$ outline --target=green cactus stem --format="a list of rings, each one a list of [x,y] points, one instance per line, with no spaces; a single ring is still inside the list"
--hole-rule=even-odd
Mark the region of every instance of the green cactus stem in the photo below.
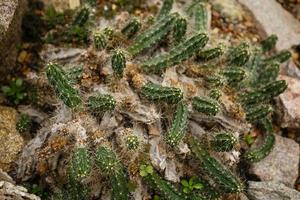
[[[183,194],[182,194],[173,186],[167,181],[162,178],[155,172],[151,166],[149,166],[141,165],[140,169],[140,173],[143,178],[143,181],[154,190],[160,194],[164,199],[169,200],[181,200],[186,199]],[[150,172],[148,173],[144,173],[144,170],[147,168],[151,169],[149,168],[151,167],[152,169],[153,170],[147,170]]]
[[[195,139],[191,139],[190,146],[192,151],[196,158],[200,161],[201,165],[200,167],[204,170],[207,174],[220,188],[222,190],[227,193],[238,193],[242,191],[243,187],[242,183],[228,170],[224,167],[221,163],[211,156],[209,154],[204,148],[202,148],[200,143],[198,143]]]
[[[236,83],[242,81],[246,76],[246,71],[239,67],[228,67],[230,68],[226,68],[221,72],[223,76],[227,78],[228,83]]]
[[[91,170],[91,159],[87,148],[83,147],[78,147],[80,148],[75,149],[71,162],[70,170],[70,174],[75,180],[79,181],[88,176]]]
[[[279,81],[274,81],[268,84],[261,88],[251,92],[247,92],[241,95],[241,102],[246,105],[258,103],[262,102],[267,101],[275,97],[284,92],[287,87],[287,84],[285,80],[277,80]]]
[[[218,89],[213,89],[209,91],[209,97],[215,100],[219,100],[219,99],[221,96],[222,95],[220,90]]]
[[[237,142],[237,138],[231,133],[225,132],[223,133],[219,133],[213,136],[213,137],[210,142],[211,146],[214,151],[220,152],[224,152],[231,151],[233,149]]]
[[[217,46],[219,47],[212,48],[205,50],[200,51],[197,55],[196,60],[197,58],[197,61],[205,62],[218,58],[224,54],[224,45],[220,44],[222,45]]]
[[[209,75],[205,77],[206,86],[209,88],[218,88],[224,86],[227,82],[225,77],[219,74],[215,74],[213,75]]]
[[[185,39],[185,35],[187,30],[187,20],[185,18],[181,17],[179,17],[175,22],[174,27],[173,34],[172,32],[173,39],[176,45],[177,44],[181,42]]]
[[[259,74],[257,80],[261,85],[267,84],[271,82],[276,81],[277,78],[280,70],[280,66],[279,63],[272,63],[265,65],[262,70],[259,71]]]
[[[271,50],[275,47],[278,40],[278,39],[277,35],[273,34],[269,36],[265,39],[261,41],[261,45],[263,52],[266,52]]]
[[[77,14],[74,19],[73,24],[74,25],[80,26],[84,26],[88,20],[89,18],[90,13],[88,9],[86,8],[82,8]]]
[[[183,99],[183,93],[179,88],[171,87],[166,87],[159,85],[151,83],[148,83],[144,85],[141,90],[141,95],[147,99],[153,101],[163,102],[171,104],[175,104],[179,102],[179,101]]]
[[[134,150],[138,149],[138,148],[140,144],[138,137],[135,135],[128,135],[130,136],[126,137],[125,141],[126,145],[129,150]]]
[[[199,96],[195,96],[197,97],[193,97],[192,101],[192,105],[195,110],[199,112],[207,115],[212,116],[216,115],[220,110],[220,108],[217,102],[214,100],[207,97]]]
[[[129,190],[128,192],[127,182],[127,178],[124,167],[123,166],[112,150],[105,146],[101,146],[97,151],[95,160],[97,166],[105,176],[108,176],[111,183],[112,189],[112,199],[115,200],[127,200],[128,198]]]
[[[177,107],[174,119],[172,123],[172,125],[170,129],[167,133],[166,138],[166,143],[170,145],[172,147],[176,147],[180,142],[183,138],[185,134],[187,125],[188,117],[188,109],[187,105],[183,102],[180,102],[177,106]]]
[[[16,124],[16,128],[19,133],[23,133],[31,131],[30,130],[32,125],[32,121],[30,117],[28,115],[22,114],[20,118]]]
[[[81,103],[82,101],[79,95],[79,92],[74,88],[73,87],[69,78],[65,71],[57,64],[49,63],[47,66],[46,72],[49,83],[53,86],[58,96],[68,107],[73,108],[78,107]]]
[[[88,99],[88,107],[91,112],[95,115],[97,116],[101,116],[104,112],[114,110],[114,109],[116,105],[116,101],[111,95],[107,94],[97,94],[90,96]]]
[[[228,59],[227,59],[231,66],[232,65],[237,66],[241,66],[245,65],[248,60],[249,60],[250,56],[250,48],[249,44],[245,43],[242,43],[235,47],[234,47],[231,49],[229,51]]]
[[[119,78],[122,78],[123,76],[124,69],[126,68],[126,60],[124,52],[121,50],[116,50],[112,56],[112,60],[111,58],[112,64],[112,68],[114,71],[114,75]]]
[[[198,32],[207,32],[208,30],[208,17],[207,4],[203,3],[199,3],[196,7],[195,5],[195,30]]]
[[[275,136],[272,132],[273,132],[272,124],[270,120],[266,119],[262,121],[263,128],[264,128],[266,133],[263,144],[260,147],[256,148],[249,149],[244,155],[244,157],[248,162],[253,163],[258,162],[268,156],[272,150],[275,144],[276,137]]]
[[[269,115],[273,110],[271,106],[269,105],[258,105],[246,109],[246,120],[252,122],[256,122],[262,119],[263,119]]]
[[[144,50],[152,46],[162,39],[165,36],[173,29],[175,22],[179,15],[178,13],[172,13],[159,20],[151,27],[136,38],[133,45],[129,47],[128,52],[132,54],[134,56],[138,54]]]
[[[197,52],[198,50],[202,48],[206,45],[208,41],[208,37],[207,34],[201,33],[193,36],[179,44],[170,50],[170,52],[160,55],[149,60],[143,63],[143,69],[148,72],[158,72],[168,67],[170,67],[183,61],[187,59]]]
[[[140,30],[142,25],[140,21],[136,18],[132,18],[125,27],[121,30],[122,34],[123,34],[128,38],[130,39],[131,38]]]
[[[102,32],[95,32],[93,36],[93,40],[95,48],[98,50],[104,50],[106,47],[108,43],[108,41],[106,35]]]
[[[282,63],[290,59],[292,54],[291,53],[290,51],[286,50],[282,50],[282,51],[268,58],[264,59],[264,62],[277,62]]]
[[[157,17],[157,20],[159,20],[163,18],[169,14],[172,9],[174,1],[175,0],[164,0],[163,4],[161,8]]]

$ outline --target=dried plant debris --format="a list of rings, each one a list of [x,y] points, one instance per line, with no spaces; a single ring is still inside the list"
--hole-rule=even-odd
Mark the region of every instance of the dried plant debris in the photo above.
[[[116,11],[116,20],[105,20],[97,11],[104,3],[88,1],[75,11],[72,17],[64,17],[69,23],[64,27],[53,25],[56,20],[50,18],[51,29],[47,35],[54,34],[58,30],[64,30],[53,44],[59,49],[66,48],[66,44],[71,44],[86,50],[71,58],[50,60],[38,75],[51,97],[51,101],[40,99],[41,104],[49,104],[56,109],[47,113],[49,118],[43,121],[35,137],[25,146],[18,162],[16,177],[24,181],[39,176],[49,187],[51,199],[70,199],[87,200],[102,197],[117,200],[131,199],[138,194],[144,199],[157,198],[175,200],[218,199],[230,195],[238,195],[245,187],[238,172],[241,166],[237,164],[242,159],[250,163],[258,162],[271,152],[275,142],[271,121],[275,107],[272,100],[286,90],[287,82],[277,79],[280,63],[284,62],[292,56],[289,51],[274,53],[273,49],[278,38],[273,34],[260,43],[251,43],[248,39],[232,44],[217,34],[210,28],[216,19],[211,20],[211,4],[207,1],[193,0],[186,4],[171,0],[164,0],[159,11],[150,19],[150,13],[131,16]],[[241,139],[254,130],[260,130],[265,139],[263,144],[253,147],[245,146]],[[30,128],[30,119],[23,115],[17,125],[19,132],[27,132]],[[177,182],[192,176],[190,184],[185,179],[183,188]],[[126,6],[125,1],[118,1],[115,6]],[[62,15],[53,11],[54,18]],[[43,50],[47,52],[47,44]]]

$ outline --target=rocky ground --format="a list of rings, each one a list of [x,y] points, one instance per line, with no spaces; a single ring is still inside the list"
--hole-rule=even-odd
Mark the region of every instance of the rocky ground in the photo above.
[[[85,135],[89,135],[95,143],[106,132],[125,134],[129,126],[136,134],[149,135],[142,141],[149,144],[151,162],[157,170],[164,171],[164,178],[173,183],[180,182],[182,174],[186,174],[184,167],[177,159],[172,159],[178,155],[167,150],[160,143],[159,135],[163,127],[157,125],[163,118],[152,104],[149,108],[126,97],[129,93],[132,98],[137,98],[125,81],[120,84],[106,86],[111,69],[104,64],[109,56],[102,52],[95,52],[92,47],[84,42],[90,38],[68,41],[68,44],[57,40],[57,32],[63,30],[64,25],[61,20],[69,21],[72,17],[72,11],[66,11],[70,6],[67,1],[44,0],[46,6],[53,4],[56,11],[64,11],[64,16],[59,18],[57,13],[48,14],[51,18],[45,21],[46,9],[40,1],[30,1],[30,6],[25,10],[27,2],[23,0],[8,1],[4,0],[0,2],[0,73],[3,86],[13,82],[18,94],[13,100],[8,94],[0,93],[0,163],[0,199],[25,200],[48,199],[59,187],[58,182],[63,182],[66,176],[66,164],[70,159],[70,153],[77,144],[71,136],[84,140]],[[299,160],[300,156],[300,52],[300,22],[292,7],[297,3],[283,4],[293,15],[286,10],[275,0],[211,0],[209,10],[211,14],[210,25],[211,34],[227,44],[238,44],[241,40],[257,44],[268,35],[277,34],[278,40],[275,51],[289,49],[292,53],[292,58],[280,65],[279,80],[286,80],[288,87],[283,94],[273,100],[276,107],[274,121],[276,137],[275,145],[270,154],[261,161],[253,164],[246,164],[241,168],[246,187],[239,195],[227,195],[222,199],[279,200],[300,200]],[[55,93],[46,81],[45,64],[51,61],[55,61],[65,65],[66,69],[75,66],[84,65],[84,71],[79,85],[86,94],[91,88],[95,91],[114,91],[115,97],[123,100],[121,107],[126,107],[126,118],[122,112],[113,116],[105,115],[100,122],[83,112],[75,114],[54,97]],[[141,1],[133,5],[120,5],[112,1],[97,1],[97,7],[100,11],[95,16],[98,27],[104,27],[110,24],[121,27],[129,18],[129,13],[144,19],[157,13],[162,1]],[[186,88],[188,94],[197,93],[196,83],[191,79],[178,74],[176,70],[171,68],[166,70],[163,80],[164,84],[175,84],[175,79]],[[98,182],[108,181],[93,169],[93,176],[86,181],[93,186],[92,191],[96,199],[110,199],[110,191]],[[139,179],[137,188],[133,195],[132,199],[158,199],[147,192]],[[201,122],[194,120],[187,124],[192,135],[205,134]],[[20,133],[18,122],[23,114],[31,118],[30,131]],[[134,62],[129,62],[126,66],[133,77],[132,82],[137,87],[141,81]],[[242,164],[234,151],[221,157],[231,166]],[[260,143],[261,137],[260,133],[253,131],[250,135]],[[183,144],[180,148],[180,154],[187,154],[190,150]],[[242,128],[236,130],[245,129],[244,122],[228,125]],[[176,1],[175,11],[184,5],[185,1]],[[145,77],[149,80],[162,80],[154,76]],[[16,77],[21,77],[24,82],[18,85]],[[129,163],[128,168],[133,171],[137,167]],[[20,31],[23,27],[22,43],[17,42],[21,39]],[[145,132],[144,124],[150,124]],[[24,20],[21,28],[22,15]],[[118,136],[115,141],[118,145]],[[129,125],[133,121],[137,123]]]

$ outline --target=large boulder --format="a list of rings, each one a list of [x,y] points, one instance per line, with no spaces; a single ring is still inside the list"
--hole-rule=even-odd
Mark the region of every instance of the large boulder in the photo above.
[[[288,186],[293,187],[298,176],[299,162],[299,153],[300,155],[299,145],[294,140],[276,135],[276,140],[275,145],[271,153],[265,158],[259,162],[252,164],[250,169],[250,173],[256,175],[260,180],[265,181],[272,181],[282,183]]]
[[[20,42],[21,38],[21,31],[22,17],[27,7],[27,0],[1,0],[0,3],[0,61],[0,75],[1,73],[0,79],[4,79],[6,77],[2,75],[8,72],[13,69],[16,63],[17,51],[17,46]]]
[[[276,46],[277,50],[287,49],[294,45],[299,44],[300,40],[300,22],[297,20],[286,10],[278,3],[274,0],[239,0],[239,2],[245,6],[253,15],[256,20],[260,26],[261,34],[266,35],[276,34],[278,37],[278,41]]]

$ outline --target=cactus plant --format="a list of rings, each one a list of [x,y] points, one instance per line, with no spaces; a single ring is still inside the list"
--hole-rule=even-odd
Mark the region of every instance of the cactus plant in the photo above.
[[[220,110],[219,105],[213,100],[207,97],[199,96],[195,96],[197,97],[193,97],[192,102],[193,108],[197,111],[204,114],[213,116],[217,114]]]
[[[126,137],[126,145],[129,150],[136,150],[139,146],[140,143],[138,137],[135,135],[130,135]]]
[[[177,64],[195,54],[197,50],[198,50],[204,47],[208,41],[208,37],[205,33],[201,33],[193,36],[182,42],[170,50],[168,53],[160,55],[149,60],[143,63],[143,69],[148,72],[154,71],[155,72],[160,71],[175,64]]]
[[[222,54],[223,56],[224,51],[224,47],[221,43],[220,45],[214,48],[212,48],[200,51],[197,55],[197,61],[200,61],[205,62],[209,61],[213,59],[219,58]]]
[[[181,17],[179,17],[175,22],[174,26],[174,30],[172,36],[175,43],[176,44],[177,44],[183,41],[185,38],[186,33],[187,29],[187,20],[185,18]]]
[[[215,151],[222,152],[231,151],[233,149],[237,142],[237,141],[236,137],[231,133],[225,132],[223,133],[219,133],[213,136],[213,137],[210,142],[211,145],[213,150]]]
[[[282,51],[268,58],[264,59],[264,62],[277,62],[282,63],[288,60],[288,58],[289,60],[291,56],[291,52],[287,50],[282,50]]]
[[[88,99],[88,104],[87,104],[91,112],[97,116],[101,115],[105,112],[114,110],[115,106],[116,106],[116,102],[114,98],[111,95],[107,94],[97,94],[90,96]]]
[[[261,102],[270,100],[272,98],[277,96],[283,92],[284,92],[287,87],[287,85],[286,81],[282,80],[278,80],[280,81],[274,81],[269,83],[263,87],[250,92],[246,92],[241,95],[241,102],[245,104],[252,104],[259,103]]]
[[[151,27],[143,33],[136,38],[134,43],[128,50],[133,56],[138,54],[144,50],[145,49],[150,47],[155,44],[168,34],[169,31],[173,29],[174,25],[175,22],[179,15],[178,13],[173,13],[166,16],[159,20]]]
[[[83,8],[80,10],[79,11],[75,17],[73,23],[73,25],[80,26],[86,25],[84,24],[88,21],[90,13],[88,9],[87,8]]]
[[[271,106],[269,105],[259,105],[257,106],[251,107],[247,109],[246,110],[246,119],[251,122],[255,122],[259,120],[263,119],[269,115],[273,110]]]
[[[163,4],[161,8],[157,17],[158,20],[168,15],[172,9],[174,1],[175,0],[164,0]]]
[[[258,76],[257,81],[261,84],[267,84],[271,82],[276,81],[276,77],[277,78],[279,73],[280,67],[279,63],[269,63],[263,67],[263,70],[261,70]]]
[[[221,72],[223,76],[227,78],[228,83],[236,83],[241,81],[246,77],[246,73],[242,68],[238,67],[229,67],[231,68],[226,68]]]
[[[195,11],[195,30],[198,32],[207,32],[208,28],[208,16],[207,7],[205,3],[200,3],[196,6]]]
[[[83,147],[78,147],[80,148],[75,149],[72,159],[71,163],[70,172],[71,176],[76,180],[80,180],[87,177],[89,174],[91,170],[91,161],[89,153],[87,148]]]
[[[141,90],[141,95],[147,99],[152,100],[150,101],[166,102],[164,103],[174,104],[178,103],[183,97],[183,93],[179,88],[171,87],[164,87],[156,84],[150,83],[148,83],[144,85]]]
[[[221,96],[222,95],[220,90],[218,89],[213,89],[209,91],[209,96],[210,98],[215,100],[219,100],[219,99]]]
[[[261,41],[261,46],[263,50],[263,52],[266,52],[272,50],[275,46],[277,42],[278,39],[277,35],[273,34],[269,36],[265,39]]]
[[[107,38],[103,32],[95,32],[93,36],[94,40],[93,38],[95,48],[98,50],[102,50],[106,48],[107,44],[108,43]]]
[[[195,156],[200,162],[201,163],[201,167],[208,175],[224,192],[229,193],[237,193],[242,191],[243,187],[242,183],[229,171],[220,163],[215,158],[211,157],[207,151],[194,139],[192,139],[190,143],[190,145],[191,149]]]
[[[19,133],[24,133],[30,131],[32,125],[32,121],[30,117],[28,115],[22,114],[20,118],[16,124],[16,129],[17,129]]]
[[[187,125],[188,115],[188,109],[186,103],[182,102],[178,103],[174,119],[172,123],[172,125],[169,131],[167,132],[166,137],[166,143],[173,147],[177,146],[185,135],[185,130]]]
[[[243,66],[249,60],[250,56],[250,48],[249,44],[245,43],[242,43],[237,46],[229,50],[228,54],[228,58],[227,59],[230,65]]]
[[[112,190],[112,199],[115,200],[127,200],[129,192],[127,186],[127,176],[126,174],[123,166],[116,156],[114,152],[112,150],[105,146],[100,146],[96,153],[96,164],[103,173],[105,175],[109,177],[111,182]]]
[[[111,60],[112,64],[112,67],[114,71],[115,76],[121,78],[123,77],[123,72],[126,66],[126,60],[124,52],[121,50],[116,50],[112,56]]]
[[[58,64],[50,63],[47,66],[47,70],[46,72],[49,83],[53,86],[58,96],[68,107],[73,108],[78,107],[81,103],[82,101],[79,95],[79,93],[72,85],[66,73]]]
[[[127,38],[131,38],[139,31],[141,27],[141,23],[137,18],[133,18],[133,20],[132,18],[121,31]]]

